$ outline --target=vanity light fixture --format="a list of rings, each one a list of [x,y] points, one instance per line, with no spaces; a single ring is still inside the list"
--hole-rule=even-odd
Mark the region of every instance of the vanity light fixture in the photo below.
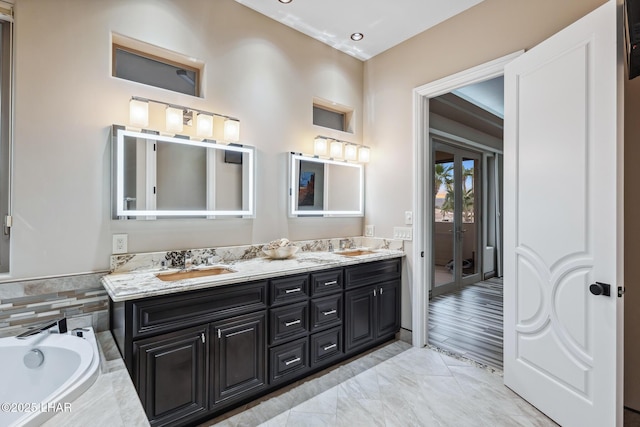
[[[235,142],[239,141],[240,124],[238,120],[227,118],[224,123],[224,141]]]
[[[319,156],[325,156],[327,153],[327,139],[319,136],[315,138],[314,143],[314,155]]]
[[[350,161],[356,161],[358,157],[357,153],[358,151],[357,146],[354,144],[346,144],[344,148],[344,159]]]
[[[210,138],[213,134],[213,117],[214,116],[202,113],[198,113],[196,119],[196,132],[197,136],[205,138]]]
[[[330,144],[330,157],[336,159],[341,159],[343,156],[343,144],[342,142],[337,140],[333,140]]]
[[[149,120],[149,102],[132,98],[130,101],[129,123],[133,126],[143,128],[148,126]]]
[[[284,4],[288,4],[292,2],[292,0],[279,0],[279,2]]]
[[[351,34],[350,38],[354,41],[360,41],[364,38],[364,34],[362,33],[357,32],[352,34]]]
[[[129,122],[130,126],[140,128],[146,128],[149,124],[149,103],[159,104],[165,106],[165,127],[167,132],[173,132],[178,133],[183,132],[185,124],[189,126],[195,125],[195,132],[198,137],[207,138],[213,136],[213,121],[214,117],[220,117],[225,119],[224,126],[224,140],[228,142],[239,142],[239,129],[240,123],[238,119],[228,116],[220,114],[183,106],[145,98],[133,96],[130,101]]]
[[[362,163],[368,163],[370,160],[370,148],[365,146],[361,146],[358,151],[358,161]]]
[[[370,159],[370,148],[366,146],[347,141],[343,141],[320,135],[318,135],[314,140],[313,150],[314,156],[319,157],[327,156],[331,158],[353,162],[367,163]]]

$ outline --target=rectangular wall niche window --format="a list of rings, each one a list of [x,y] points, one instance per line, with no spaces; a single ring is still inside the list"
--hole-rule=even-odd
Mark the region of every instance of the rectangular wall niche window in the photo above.
[[[334,102],[319,98],[313,98],[313,125],[354,134],[355,123],[354,122],[354,110],[350,107],[338,104]]]
[[[116,77],[189,95],[200,96],[200,69],[124,46],[113,43],[112,75]]]

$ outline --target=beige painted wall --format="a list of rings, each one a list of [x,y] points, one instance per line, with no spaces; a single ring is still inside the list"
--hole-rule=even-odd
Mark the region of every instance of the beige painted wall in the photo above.
[[[137,252],[266,242],[279,237],[299,239],[362,235],[362,218],[321,218],[289,219],[286,212],[286,191],[287,151],[311,152],[313,139],[318,133],[360,143],[362,136],[363,63],[259,14],[231,0],[157,0],[151,1],[17,0],[15,16],[16,65],[14,205],[14,227],[12,231],[11,278],[37,277],[108,269],[112,233],[128,233],[130,252]],[[128,123],[128,102],[132,94],[238,117],[241,121],[241,142],[257,147],[257,214],[255,219],[116,221],[110,219],[110,172],[109,125]],[[111,77],[110,48],[112,31],[204,61],[204,98],[195,98]],[[312,101],[315,96],[355,108],[355,135],[333,133],[312,125]]]

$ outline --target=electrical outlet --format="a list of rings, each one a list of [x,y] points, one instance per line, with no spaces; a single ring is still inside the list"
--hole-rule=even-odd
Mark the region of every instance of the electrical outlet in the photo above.
[[[405,211],[405,225],[412,225],[413,221],[413,216],[412,211]]]
[[[127,253],[128,249],[128,234],[114,234],[112,244],[112,254],[122,254]]]
[[[412,239],[412,228],[410,227],[394,227],[393,232],[394,239],[397,239],[411,241]]]
[[[365,225],[365,237],[374,237],[375,232],[375,228],[374,225]]]

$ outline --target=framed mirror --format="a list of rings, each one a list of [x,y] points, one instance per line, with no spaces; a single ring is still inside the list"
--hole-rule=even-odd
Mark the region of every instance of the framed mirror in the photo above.
[[[192,217],[212,218],[221,217],[255,217],[254,175],[255,171],[255,149],[247,146],[218,144],[214,141],[200,141],[187,138],[160,135],[155,132],[128,130],[121,126],[114,125],[112,131],[113,157],[113,169],[112,202],[114,219],[146,219]]]
[[[291,217],[304,216],[364,216],[364,168],[362,164],[326,159],[294,153],[289,153],[289,213]]]

